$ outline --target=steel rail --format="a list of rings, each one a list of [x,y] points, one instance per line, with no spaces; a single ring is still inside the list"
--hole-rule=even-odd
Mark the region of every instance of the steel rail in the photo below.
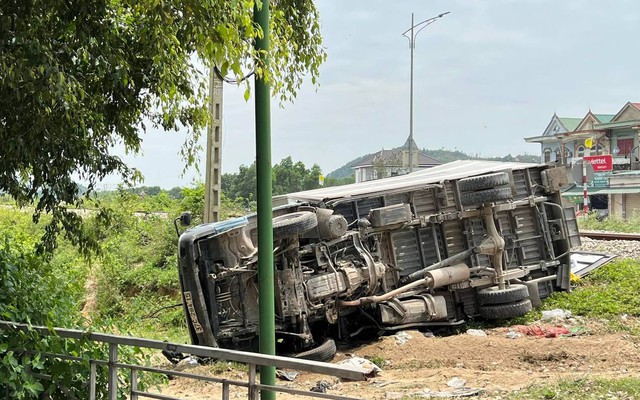
[[[640,233],[630,233],[608,232],[584,231],[580,231],[580,236],[592,239],[599,240],[615,240],[636,241],[640,241]]]

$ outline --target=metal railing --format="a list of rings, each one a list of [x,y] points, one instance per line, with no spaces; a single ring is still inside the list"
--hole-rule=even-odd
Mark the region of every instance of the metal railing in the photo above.
[[[171,343],[134,337],[100,333],[94,333],[73,329],[40,327],[0,320],[0,330],[36,331],[41,336],[56,336],[66,339],[80,339],[109,345],[108,360],[89,359],[90,373],[87,378],[89,387],[89,400],[96,400],[97,366],[108,366],[108,400],[116,400],[118,395],[118,370],[123,369],[130,372],[129,398],[135,400],[141,397],[168,400],[180,400],[178,398],[156,393],[150,393],[138,389],[138,372],[144,372],[162,374],[169,376],[188,378],[201,381],[221,384],[221,395],[223,400],[229,400],[232,386],[246,388],[249,400],[257,400],[261,391],[279,392],[308,397],[341,400],[354,400],[356,398],[302,390],[283,386],[260,384],[257,380],[257,366],[273,366],[280,369],[292,369],[357,381],[365,380],[366,370],[321,362],[277,356],[200,346]],[[214,377],[161,368],[122,363],[118,359],[118,346],[129,346],[147,349],[165,350],[173,352],[178,352],[204,358],[238,362],[248,366],[248,375],[246,381]],[[88,362],[84,359],[65,354],[39,352],[40,356],[57,358],[76,362]],[[11,349],[25,353],[37,353],[29,349]]]

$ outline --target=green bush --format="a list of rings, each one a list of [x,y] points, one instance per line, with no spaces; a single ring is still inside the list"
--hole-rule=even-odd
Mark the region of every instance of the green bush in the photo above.
[[[628,259],[614,261],[601,267],[579,282],[577,288],[570,293],[556,293],[549,299],[545,301],[544,307],[549,309],[554,308],[562,308],[570,310],[575,314],[593,317],[617,316],[624,314],[640,316],[640,298],[638,294],[640,290],[640,279],[638,279],[638,272],[640,265],[637,261]]]
[[[38,398],[43,391],[53,398],[87,398],[88,392],[86,381],[89,374],[89,359],[105,359],[108,353],[105,345],[95,345],[85,340],[65,340],[55,335],[41,335],[31,329],[24,331],[10,329],[0,331],[0,395],[15,399]],[[77,305],[82,294],[72,276],[51,262],[49,257],[36,254],[33,249],[7,238],[0,251],[0,317],[4,320],[44,326],[77,326],[81,320]],[[56,358],[41,356],[39,352],[59,353],[68,354],[88,361],[80,363],[74,363]],[[121,353],[122,360],[145,361],[139,349],[124,349]],[[107,371],[99,368],[98,381],[98,391],[105,392]],[[35,373],[49,374],[51,379],[39,379]],[[24,353],[20,349],[34,350],[35,355]],[[122,392],[120,397],[125,399],[126,393]],[[123,375],[121,379],[129,379]]]
[[[100,243],[101,252],[84,259],[73,244],[63,238],[57,241],[58,246],[53,253],[38,256],[34,250],[44,232],[42,224],[33,224],[31,210],[17,208],[10,201],[0,209],[0,237],[6,238],[0,253],[0,319],[58,327],[85,327],[104,332],[130,332],[139,336],[182,342],[187,338],[186,323],[181,301],[177,264],[177,239],[172,221],[183,209],[202,213],[204,204],[204,185],[183,189],[183,200],[175,200],[162,191],[155,195],[142,196],[121,188],[117,191],[100,194],[83,212],[85,221],[83,234],[93,237]],[[51,352],[68,351],[81,358],[105,358],[107,349],[103,346],[93,346],[84,341],[70,341],[50,336],[40,336],[34,332],[0,331],[0,397],[23,398],[36,398],[40,392],[47,391],[55,398],[86,398],[88,364],[71,364],[14,352],[9,349],[26,348]],[[221,213],[223,218],[244,214],[250,210],[223,196]],[[120,355],[123,359],[145,363],[144,356],[138,349],[121,348]],[[46,371],[54,377],[54,381],[37,381],[28,371]],[[99,388],[106,388],[106,370],[99,368]],[[84,320],[80,314],[84,307],[90,320]],[[95,295],[95,302],[86,302],[90,295]],[[44,215],[41,222],[47,222]]]
[[[626,220],[616,217],[609,217],[599,221],[595,213],[591,213],[586,216],[578,219],[579,228],[583,230],[597,230],[626,233],[640,233],[640,215],[635,215]]]

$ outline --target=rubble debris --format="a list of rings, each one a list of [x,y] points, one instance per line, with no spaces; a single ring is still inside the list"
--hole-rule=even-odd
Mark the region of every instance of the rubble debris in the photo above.
[[[402,331],[393,336],[395,340],[398,345],[403,345],[413,338],[412,337],[408,332]]]
[[[483,389],[467,388],[461,388],[450,391],[432,391],[427,388],[422,391],[408,394],[411,398],[452,398],[465,397],[476,396],[483,392]]]
[[[512,331],[508,331],[505,336],[510,339],[516,339],[522,337],[522,334]]]
[[[286,371],[277,369],[276,371],[276,375],[279,379],[289,381],[293,381],[298,377],[300,373],[297,371]]]
[[[465,333],[472,336],[485,337],[487,336],[486,332],[480,329],[468,329]]]
[[[331,389],[333,385],[329,382],[325,380],[319,380],[321,381],[317,381],[315,386],[313,386],[310,390],[311,392],[322,393],[326,393],[328,389]]]
[[[371,361],[361,357],[351,357],[351,358],[341,361],[337,363],[338,365],[349,366],[349,367],[362,369],[366,371],[365,375],[369,377],[374,377],[377,373],[382,372],[382,369],[372,362]]]
[[[455,389],[459,389],[464,387],[467,381],[458,377],[454,377],[447,382],[447,386],[448,386]]]
[[[529,336],[537,337],[554,338],[565,335],[571,335],[571,331],[564,327],[549,326],[537,325],[528,326],[524,325],[511,326],[511,330],[524,335]]]
[[[567,319],[572,317],[571,311],[563,309],[554,309],[552,310],[543,310],[542,313],[541,321],[550,322],[548,321],[562,320]]]

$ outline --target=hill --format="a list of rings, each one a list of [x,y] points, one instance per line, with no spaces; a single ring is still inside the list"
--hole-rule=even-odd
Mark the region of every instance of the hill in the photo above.
[[[512,156],[511,154],[501,157],[481,157],[477,155],[470,155],[457,150],[454,151],[442,149],[428,150],[430,149],[422,149],[421,151],[434,158],[444,163],[459,160],[467,160],[471,159],[495,161],[516,162],[521,162],[540,163],[540,155],[526,154]],[[349,162],[337,169],[327,174],[327,178],[341,179],[354,176],[354,172],[353,167],[367,157],[371,156],[374,153],[370,153],[359,157]]]

